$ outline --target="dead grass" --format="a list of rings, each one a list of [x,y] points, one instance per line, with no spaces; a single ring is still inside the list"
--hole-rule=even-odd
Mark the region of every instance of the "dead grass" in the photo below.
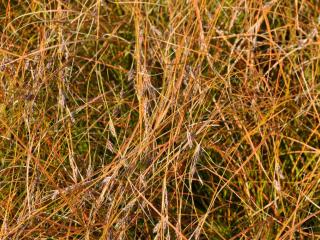
[[[88,0],[12,1],[0,2],[0,138],[0,239],[320,239],[320,153],[319,50],[320,6],[318,0],[272,1],[235,0],[123,1]]]

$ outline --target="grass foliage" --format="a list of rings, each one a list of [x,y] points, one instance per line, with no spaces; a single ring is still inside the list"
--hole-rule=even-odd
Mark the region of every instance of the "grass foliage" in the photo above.
[[[1,0],[0,8],[0,239],[247,239],[320,239],[320,233],[320,83],[319,79],[320,71],[320,6],[318,0],[223,0],[117,1],[93,0]]]

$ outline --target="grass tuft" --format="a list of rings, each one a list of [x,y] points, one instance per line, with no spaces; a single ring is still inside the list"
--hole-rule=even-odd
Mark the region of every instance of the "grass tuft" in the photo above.
[[[320,99],[320,71],[319,67],[320,41],[320,6],[317,0],[276,1],[230,0],[128,1],[83,0],[17,1],[9,0],[0,2],[0,239],[228,239],[320,239]]]

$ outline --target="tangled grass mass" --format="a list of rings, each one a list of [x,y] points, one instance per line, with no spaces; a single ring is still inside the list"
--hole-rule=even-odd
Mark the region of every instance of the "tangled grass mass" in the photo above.
[[[83,239],[87,240],[148,239],[210,240],[223,239],[320,239],[320,2],[316,0],[170,0],[123,1],[89,0],[1,0],[0,8],[0,239]]]

